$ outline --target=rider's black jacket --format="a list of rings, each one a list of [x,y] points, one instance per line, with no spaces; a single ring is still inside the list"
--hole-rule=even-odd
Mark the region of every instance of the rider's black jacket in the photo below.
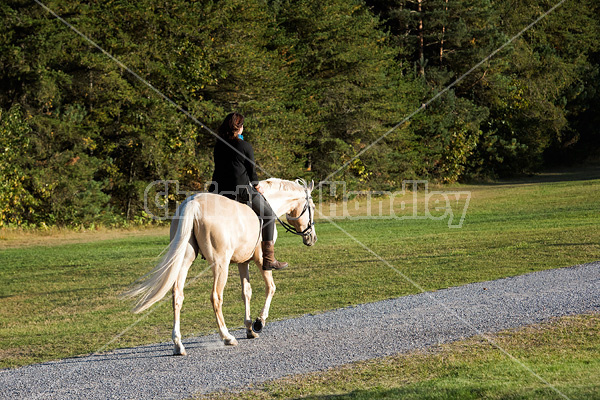
[[[252,208],[261,221],[262,240],[271,242],[274,238],[276,216],[265,198],[253,187],[259,184],[255,166],[253,148],[248,142],[236,138],[225,141],[217,140],[214,151],[215,169],[213,175],[213,184],[209,187],[210,192],[217,193],[246,204]]]
[[[241,187],[250,185],[255,186],[258,182],[258,177],[256,173],[253,148],[249,143],[237,138],[225,140],[226,144],[218,138],[214,150],[214,159],[215,167],[212,179],[213,183],[209,189],[210,192],[223,193],[221,192],[234,193]]]

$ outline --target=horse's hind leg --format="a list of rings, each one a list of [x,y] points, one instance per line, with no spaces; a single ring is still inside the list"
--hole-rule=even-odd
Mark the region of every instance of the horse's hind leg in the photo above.
[[[187,354],[181,340],[180,323],[180,313],[184,297],[183,291],[185,282],[189,268],[195,259],[197,253],[192,245],[188,244],[182,267],[173,288],[173,300],[174,322],[172,334],[172,339],[174,343],[174,355],[185,355]]]
[[[213,279],[214,277],[213,289],[211,295],[211,300],[215,314],[220,335],[225,344],[234,346],[238,344],[234,336],[230,334],[226,326],[222,312],[223,298],[223,292],[228,276],[229,258],[223,258],[225,259],[215,261],[213,264]]]
[[[244,324],[246,328],[247,338],[257,338],[259,335],[252,330],[252,324],[250,306],[250,302],[252,295],[252,291],[251,286],[249,280],[249,261],[244,263],[239,263],[238,266],[240,276],[242,291],[242,298],[244,302],[245,306],[245,313]]]

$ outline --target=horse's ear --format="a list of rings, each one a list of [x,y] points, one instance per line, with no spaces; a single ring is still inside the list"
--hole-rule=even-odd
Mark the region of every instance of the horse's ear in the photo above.
[[[312,191],[314,188],[314,180],[311,180],[311,182],[309,186],[308,187],[308,191],[311,192],[312,192]]]

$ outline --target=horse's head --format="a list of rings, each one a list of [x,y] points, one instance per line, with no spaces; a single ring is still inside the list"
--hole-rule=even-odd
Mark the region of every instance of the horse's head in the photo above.
[[[297,181],[304,189],[304,196],[294,203],[290,211],[286,215],[287,222],[292,225],[296,231],[302,235],[304,244],[308,246],[314,245],[317,241],[317,237],[314,225],[315,206],[311,196],[311,193],[314,187],[314,180],[308,186],[302,179]]]

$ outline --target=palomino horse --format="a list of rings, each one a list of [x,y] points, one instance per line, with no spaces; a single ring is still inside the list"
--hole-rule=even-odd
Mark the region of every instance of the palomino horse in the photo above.
[[[271,301],[276,289],[271,272],[262,270],[262,252],[260,244],[260,221],[250,207],[217,194],[201,193],[188,198],[181,204],[171,225],[169,249],[159,264],[147,275],[145,280],[124,294],[129,297],[140,297],[133,311],[138,314],[163,298],[169,290],[173,291],[174,324],[172,334],[175,355],[185,355],[186,351],[181,341],[180,324],[180,312],[184,298],[183,291],[188,269],[200,253],[212,268],[214,280],[211,297],[220,335],[226,345],[237,345],[237,340],[229,333],[222,314],[223,292],[227,280],[230,261],[238,264],[245,309],[244,322],[248,338],[259,337],[253,329],[250,311],[251,287],[249,281],[249,263],[252,259],[259,266],[266,286],[266,298],[264,306],[254,325],[255,331],[260,331],[268,316]],[[285,214],[289,223],[288,228],[302,236],[305,245],[312,246],[317,240],[313,219],[314,205],[311,196],[314,182],[307,186],[303,180],[289,181],[272,178],[261,182],[265,197],[278,217]]]

